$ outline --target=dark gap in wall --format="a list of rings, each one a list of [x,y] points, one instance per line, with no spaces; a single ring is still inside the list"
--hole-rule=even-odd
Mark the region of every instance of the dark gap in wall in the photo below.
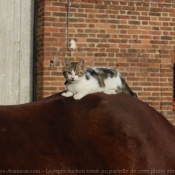
[[[174,107],[173,111],[175,114],[175,63],[173,66],[173,103],[172,103]]]
[[[37,73],[36,67],[37,59],[37,18],[38,6],[36,1],[34,1],[34,24],[33,28],[34,27],[33,42],[33,87],[32,91],[33,91],[32,101],[36,101],[37,100],[36,93],[36,89]]]

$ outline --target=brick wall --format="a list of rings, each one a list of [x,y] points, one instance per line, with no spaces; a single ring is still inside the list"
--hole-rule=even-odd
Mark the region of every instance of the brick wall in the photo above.
[[[39,99],[64,90],[64,79],[62,73],[62,66],[64,58],[66,57],[73,61],[81,60],[81,58],[85,59],[87,66],[108,66],[116,68],[119,70],[133,90],[137,93],[139,98],[161,112],[169,120],[175,124],[175,117],[172,104],[173,98],[173,71],[174,61],[175,39],[175,0],[142,0],[138,1],[94,0],[73,0],[70,7],[70,24],[69,37],[76,41],[77,48],[70,53],[66,47],[67,8],[67,0],[38,0],[38,13],[37,18],[38,22],[37,29],[37,98]]]

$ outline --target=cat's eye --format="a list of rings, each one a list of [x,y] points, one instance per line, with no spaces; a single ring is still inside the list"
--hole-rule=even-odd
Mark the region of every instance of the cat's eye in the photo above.
[[[78,75],[77,76],[81,74],[82,73],[78,72],[74,75]]]
[[[78,72],[77,74],[76,72],[76,75],[81,76],[84,74],[82,72]]]

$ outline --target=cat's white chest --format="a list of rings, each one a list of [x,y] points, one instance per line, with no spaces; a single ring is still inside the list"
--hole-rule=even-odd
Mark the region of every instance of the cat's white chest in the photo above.
[[[70,84],[66,85],[67,89],[68,90],[72,92],[74,94],[78,93],[80,91],[84,88],[85,84],[85,81],[83,77],[82,79],[75,83]]]

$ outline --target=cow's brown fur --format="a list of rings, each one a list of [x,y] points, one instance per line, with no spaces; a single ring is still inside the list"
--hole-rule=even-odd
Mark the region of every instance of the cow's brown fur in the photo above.
[[[170,174],[175,174],[175,147],[175,131],[173,126],[160,114],[146,104],[137,99],[123,93],[116,95],[106,95],[102,93],[97,93],[86,96],[80,100],[74,100],[72,97],[68,98],[62,97],[58,94],[40,101],[22,105],[12,106],[0,106],[0,170],[40,170],[41,174],[54,174],[53,170],[65,170],[67,174],[94,174],[113,174],[146,174],[145,171],[149,174],[168,174],[168,170],[172,170]],[[124,173],[118,171],[125,169]]]

